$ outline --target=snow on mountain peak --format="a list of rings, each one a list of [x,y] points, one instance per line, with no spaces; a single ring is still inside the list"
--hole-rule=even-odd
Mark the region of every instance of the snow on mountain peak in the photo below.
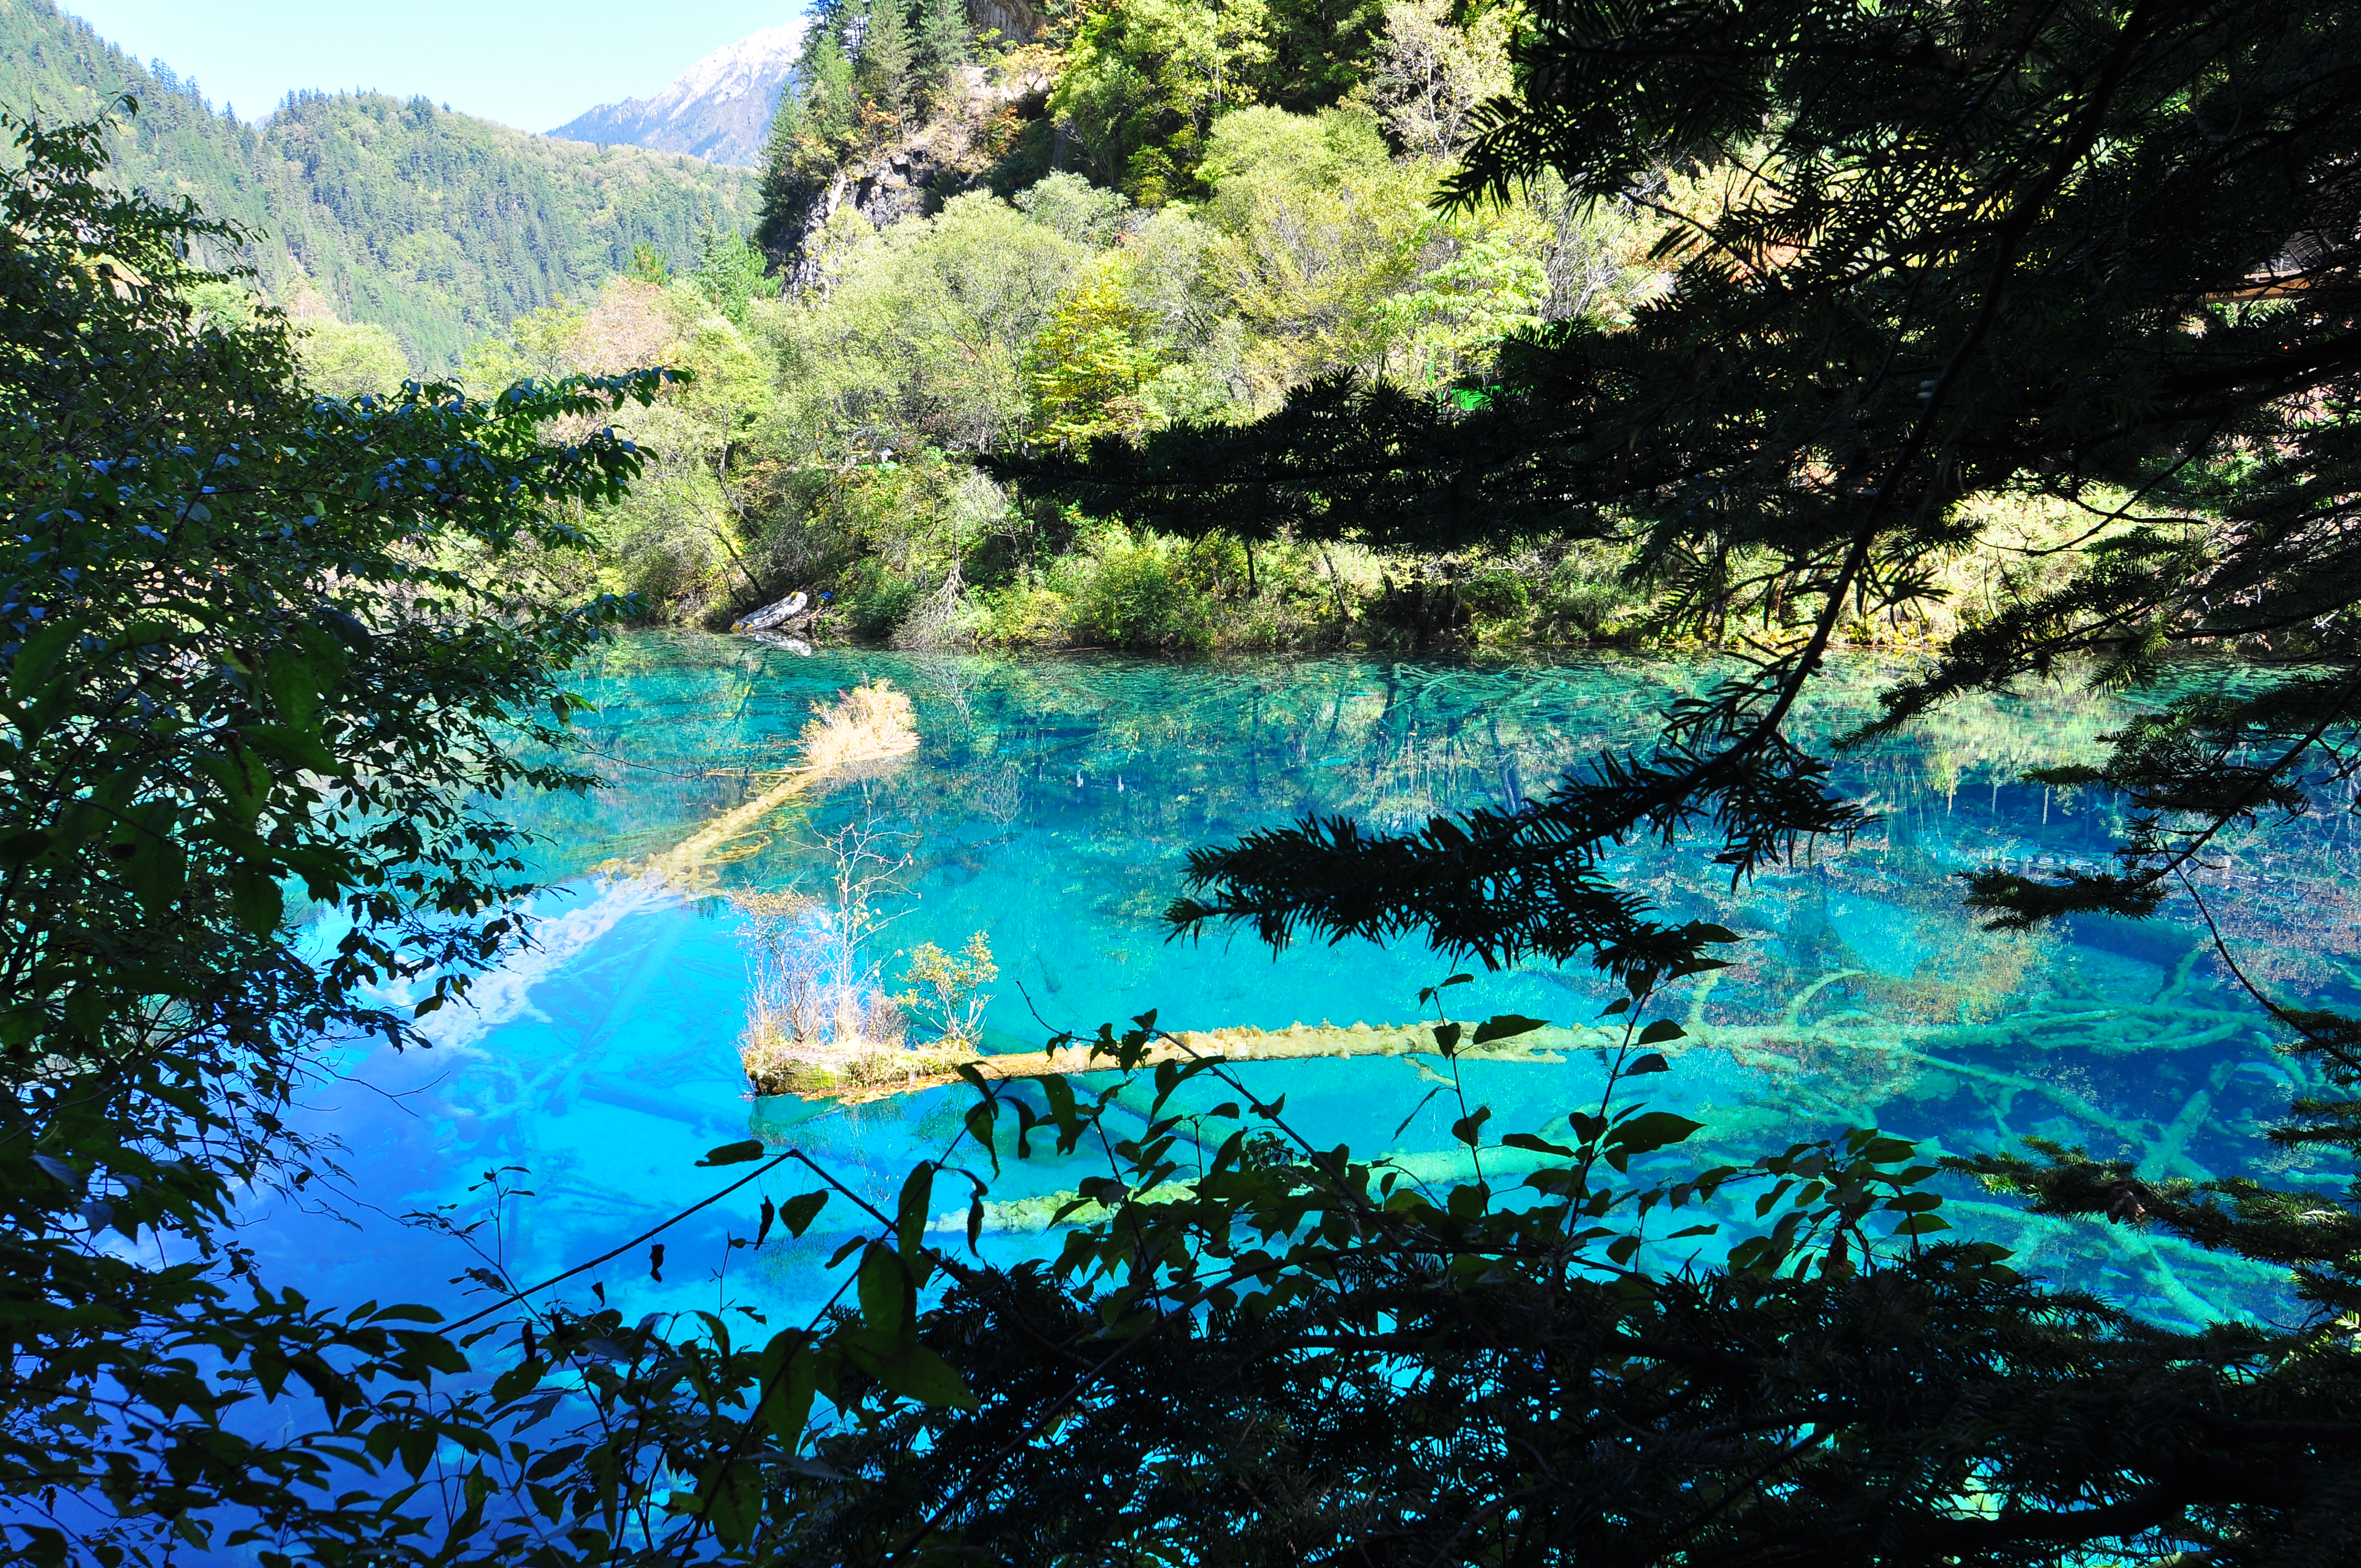
[[[716,162],[749,167],[757,165],[769,124],[799,49],[804,25],[799,21],[753,33],[700,59],[655,95],[598,106],[547,134],[556,137],[608,144],[620,143],[693,155]]]
[[[755,91],[783,77],[796,58],[804,26],[797,22],[757,32],[710,53],[692,65],[647,104],[684,109],[697,100],[730,100]]]

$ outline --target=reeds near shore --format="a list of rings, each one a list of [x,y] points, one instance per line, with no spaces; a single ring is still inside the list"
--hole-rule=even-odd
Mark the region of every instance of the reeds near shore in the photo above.
[[[994,972],[981,932],[964,955],[948,955],[925,943],[914,957],[909,995],[891,995],[870,950],[888,918],[877,915],[878,900],[907,861],[894,846],[897,835],[865,816],[827,840],[835,872],[820,892],[740,890],[727,895],[742,918],[751,980],[747,1022],[739,1046],[741,1065],[755,1094],[860,1092],[942,1075],[972,1054],[976,1015],[982,1009],[973,986]],[[800,737],[801,764],[756,797],[711,821],[656,862],[655,871],[675,881],[695,882],[719,850],[797,795],[823,784],[863,783],[917,747],[918,740],[911,701],[886,682],[857,685],[829,705],[817,705]],[[909,1007],[917,1007],[943,1038],[913,1048]]]

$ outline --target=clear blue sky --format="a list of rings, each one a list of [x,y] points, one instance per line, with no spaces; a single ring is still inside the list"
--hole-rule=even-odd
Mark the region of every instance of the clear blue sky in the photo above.
[[[599,103],[649,95],[698,58],[741,37],[792,20],[803,7],[795,0],[61,0],[63,8],[87,21],[110,41],[143,60],[161,59],[183,78],[193,77],[214,105],[233,104],[242,119],[258,120],[292,89],[372,89],[404,96],[415,94],[526,130],[544,132]]]

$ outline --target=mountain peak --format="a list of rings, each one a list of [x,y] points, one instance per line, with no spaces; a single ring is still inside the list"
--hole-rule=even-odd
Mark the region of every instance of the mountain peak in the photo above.
[[[719,163],[752,168],[758,164],[770,121],[799,49],[804,25],[799,21],[753,33],[702,58],[655,95],[598,106],[547,134],[558,138],[642,147],[687,154]]]

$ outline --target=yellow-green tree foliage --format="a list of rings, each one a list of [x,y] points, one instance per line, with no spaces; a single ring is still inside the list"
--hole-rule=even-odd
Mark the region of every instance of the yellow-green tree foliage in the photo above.
[[[1450,0],[1387,0],[1383,26],[1375,42],[1375,61],[1366,97],[1398,140],[1411,152],[1441,158],[1455,157],[1472,134],[1477,105],[1510,89],[1511,76],[1507,47],[1515,18],[1511,6],[1499,4],[1474,9],[1465,27],[1453,26]]]
[[[1266,0],[1115,0],[1085,15],[1078,27],[1066,64],[1049,97],[1049,111],[1079,132],[1094,176],[1152,206],[1186,193],[1203,140],[1224,111],[1258,102],[1257,80],[1273,60]]]
[[[1143,341],[1151,324],[1129,291],[1132,259],[1119,249],[1100,256],[1088,264],[1026,353],[1025,382],[1032,401],[1033,429],[1028,439],[1038,445],[1068,445],[1107,432],[1137,433],[1146,423],[1148,410],[1139,396],[1143,383],[1159,368],[1158,355]]]
[[[1257,406],[1272,405],[1288,389],[1315,376],[1354,369],[1425,388],[1441,386],[1481,358],[1503,335],[1540,323],[1552,229],[1531,207],[1502,204],[1444,216],[1428,205],[1440,166],[1422,158],[1394,158],[1367,117],[1342,109],[1310,117],[1257,106],[1224,116],[1214,128],[1200,173],[1213,189],[1202,217],[1222,236],[1209,258],[1219,287],[1246,330],[1246,372]]]
[[[332,398],[388,397],[399,391],[410,374],[400,343],[387,328],[372,323],[347,323],[331,320],[304,323],[298,331],[296,347],[305,381],[315,390]]]

